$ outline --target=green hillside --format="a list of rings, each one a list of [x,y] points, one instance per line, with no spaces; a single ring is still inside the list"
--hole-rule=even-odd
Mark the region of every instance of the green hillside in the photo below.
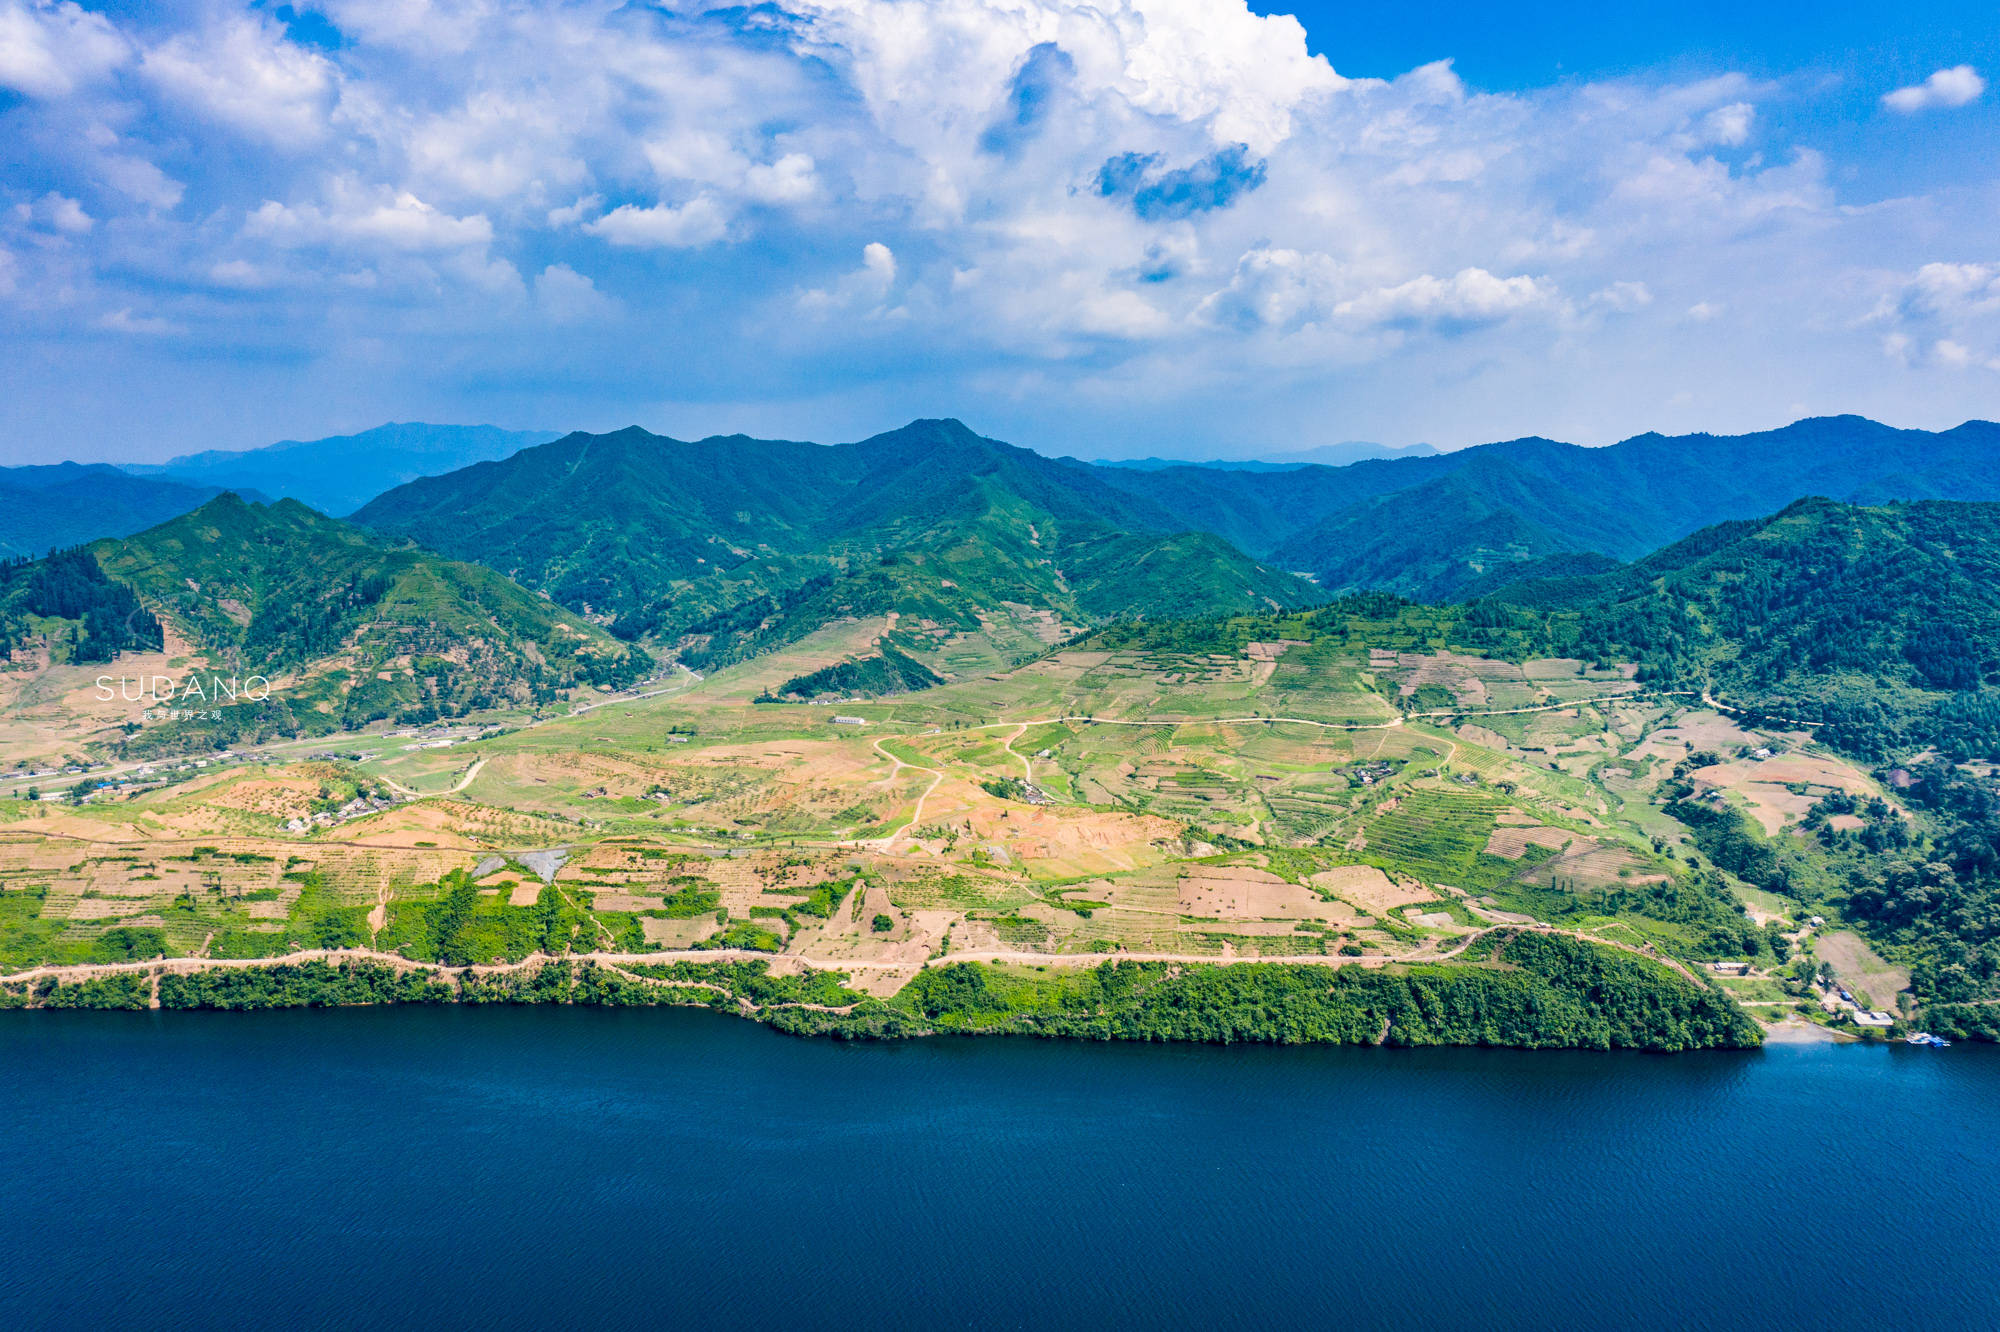
[[[126,651],[158,651],[164,642],[159,620],[142,605],[131,586],[110,579],[89,551],[80,548],[57,552],[40,561],[15,561],[0,568],[0,660],[12,660],[16,654],[36,646],[46,648],[50,661],[74,664],[110,662]]]
[[[355,521],[503,571],[568,606],[613,616],[621,637],[653,636],[684,648],[688,662],[703,668],[783,644],[835,619],[890,614],[962,632],[979,628],[979,613],[1012,604],[1076,621],[1303,605],[1317,598],[1310,584],[1254,561],[1210,534],[1192,532],[1159,507],[1110,487],[1096,472],[978,436],[956,421],[922,421],[856,444],[832,446],[731,437],[685,443],[631,429],[604,436],[574,435],[509,459],[398,488],[361,509]]]
[[[2000,425],[1976,421],[1942,432],[1900,430],[1858,417],[1805,419],[1779,429],[1740,436],[1646,434],[1603,448],[1583,448],[1537,437],[1490,444],[1441,455],[1364,461],[1337,468],[1309,467],[1281,473],[1221,472],[1209,468],[1104,469],[1106,482],[1170,512],[1187,526],[1221,534],[1248,552],[1286,569],[1309,572],[1328,589],[1375,588],[1429,600],[1458,600],[1512,561],[1526,562],[1557,553],[1593,552],[1629,560],[1718,522],[1765,516],[1808,494],[1876,505],[1894,500],[2000,501]]]
[[[1728,702],[1815,723],[1820,736],[1853,753],[1876,755],[1932,744],[1963,756],[2000,750],[2000,505],[1929,502],[1864,508],[1811,498],[1766,519],[1712,527],[1628,566],[1580,577],[1526,581],[1494,591],[1487,602],[1546,619],[1552,639],[1588,655],[1614,655],[1640,661],[1650,678],[1712,689]]]
[[[614,684],[636,678],[647,665],[643,657],[581,618],[478,566],[449,561],[412,548],[389,549],[355,529],[288,500],[261,507],[225,494],[196,511],[131,538],[96,543],[90,550],[113,583],[130,587],[145,605],[238,674],[298,674],[301,683],[274,696],[259,726],[313,730],[389,718],[418,722],[499,704],[545,701],[580,683]]]

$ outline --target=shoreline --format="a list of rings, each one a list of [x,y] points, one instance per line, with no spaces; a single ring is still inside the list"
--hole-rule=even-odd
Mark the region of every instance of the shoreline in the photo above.
[[[1075,956],[1072,964],[1027,972],[998,959],[933,958],[889,998],[848,990],[841,969],[773,972],[773,955],[734,950],[671,954],[595,954],[458,968],[356,950],[319,950],[272,959],[180,959],[44,968],[0,978],[0,1007],[15,1009],[241,1009],[411,1003],[544,1003],[607,1006],[698,1005],[756,1020],[792,1034],[856,1038],[889,1038],[958,1033],[1295,1044],[1449,1045],[1672,1050],[1760,1047],[1766,1030],[1728,997],[1650,960],[1550,932],[1495,930],[1478,953],[1453,962],[1323,958],[1234,960]]]

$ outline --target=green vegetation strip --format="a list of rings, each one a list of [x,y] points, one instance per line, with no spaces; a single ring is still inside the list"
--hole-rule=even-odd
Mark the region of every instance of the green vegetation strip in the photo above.
[[[698,1005],[755,1016],[788,1033],[868,1038],[1001,1033],[1108,1040],[1490,1046],[1678,1051],[1757,1046],[1760,1030],[1728,996],[1673,975],[1655,964],[1575,940],[1526,932],[1489,936],[1474,963],[1385,969],[1246,963],[1224,965],[1109,962],[1088,970],[1028,972],[964,963],[928,968],[888,1001],[848,991],[831,972],[774,977],[763,962],[649,964],[625,969],[566,959],[500,972],[317,961],[172,972],[129,971],[62,985],[54,979],[0,985],[0,1008],[149,1008],[155,987],[162,1009],[250,1009],[394,1003],[558,1003],[615,1006]]]

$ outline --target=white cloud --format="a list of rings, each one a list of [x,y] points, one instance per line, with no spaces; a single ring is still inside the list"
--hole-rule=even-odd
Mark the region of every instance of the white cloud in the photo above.
[[[1086,336],[1133,340],[1147,339],[1159,336],[1170,330],[1171,322],[1167,315],[1136,292],[1124,290],[1108,290],[1087,295],[1076,305],[1071,325],[1075,331]]]
[[[754,165],[745,172],[745,193],[757,201],[774,204],[793,204],[812,198],[818,191],[819,183],[816,177],[814,159],[806,153],[789,153],[769,165]]]
[[[100,79],[129,60],[129,46],[109,20],[66,0],[54,4],[43,0],[5,0],[0,5],[0,85],[37,98],[59,98]]]
[[[2000,355],[2000,263],[1968,263],[1931,262],[1897,278],[1866,322],[1889,325],[1884,344],[1894,359],[1906,365],[1960,368]]]
[[[550,210],[546,214],[547,225],[553,229],[576,225],[584,217],[595,212],[603,203],[601,195],[591,194],[577,199],[570,205]]]
[[[535,202],[551,192],[569,193],[588,180],[589,168],[578,151],[578,112],[544,90],[478,88],[451,110],[425,118],[405,133],[388,116],[381,132],[402,137],[412,171],[437,189],[462,198]]]
[[[337,71],[328,59],[288,41],[281,30],[266,21],[245,17],[226,19],[200,34],[178,34],[144,54],[141,67],[145,75],[173,98],[247,136],[287,148],[305,148],[322,137],[337,81]]]
[[[1824,123],[1818,84],[1725,73],[1688,82],[1662,73],[1488,93],[1439,61],[1386,80],[1342,78],[1339,28],[1306,38],[1295,20],[1230,0],[792,0],[749,8],[715,1],[311,0],[341,39],[309,47],[249,0],[97,13],[46,0],[0,0],[0,81],[27,93],[4,112],[38,170],[0,202],[0,224],[27,200],[29,221],[5,235],[19,299],[82,323],[104,310],[145,311],[257,351],[244,365],[388,364],[407,345],[406,381],[459,377],[490,389],[510,355],[554,385],[552,324],[616,317],[622,337],[597,345],[570,398],[655,403],[661,354],[698,368],[707,393],[801,401],[819,392],[944,399],[1020,413],[1095,404],[1113,422],[1282,412],[1281,403],[1391,403],[1393,430],[1453,434],[1440,417],[1467,384],[1464,420],[1511,401],[1525,414],[1573,401],[1642,429],[1663,398],[1651,378],[1704,386],[1700,412],[1725,398],[1833,406],[1813,384],[1882,383],[1883,339],[1901,335],[1913,369],[2000,357],[1987,195],[1961,180],[1958,193],[1862,201],[1849,157],[1822,158],[1803,128]],[[1976,88],[1944,70],[1919,88],[1928,106]],[[1798,370],[1783,386],[1750,368],[1768,359]],[[48,194],[78,201],[63,230]]]
[[[2000,313],[2000,263],[1959,263],[1933,262],[1921,266],[1905,283],[1902,304],[1905,313],[1954,320]]]
[[[1883,96],[1882,103],[1890,110],[1906,115],[1932,109],[1961,107],[1978,99],[1986,89],[1985,81],[1972,66],[1963,64],[1934,71],[1923,83],[1897,89]]]
[[[1213,143],[1243,143],[1264,154],[1292,135],[1296,116],[1307,103],[1348,85],[1324,58],[1307,52],[1304,28],[1290,15],[1257,16],[1244,4],[1208,0],[1106,0],[1091,6],[1064,0],[801,0],[795,7],[811,18],[803,33],[812,51],[848,73],[879,119],[912,139],[985,129],[1009,79],[1032,47],[1052,41],[1068,54],[1083,86],[1143,114],[1204,126]]]
[[[208,271],[209,280],[220,286],[243,290],[254,290],[270,285],[273,277],[267,270],[249,261],[241,259],[229,259],[212,264]]]
[[[878,242],[871,242],[863,248],[863,269],[879,284],[882,294],[886,295],[896,276],[896,265],[893,253],[888,246]]]
[[[836,310],[854,307],[881,307],[893,290],[897,274],[897,264],[892,249],[879,242],[870,242],[863,249],[861,267],[845,275],[830,289],[811,289],[798,294],[798,308],[822,317]]]
[[[14,207],[15,216],[24,223],[37,224],[68,235],[77,236],[91,232],[95,220],[83,210],[78,201],[55,192],[50,192],[31,204],[24,203]]]
[[[534,298],[536,307],[543,317],[557,324],[577,324],[608,318],[617,313],[617,303],[599,291],[591,279],[563,264],[553,264],[544,269],[534,280]]]
[[[1706,141],[1724,146],[1740,146],[1748,140],[1755,113],[1754,106],[1746,102],[1736,102],[1709,112],[1703,119]]]
[[[1619,281],[1590,294],[1589,303],[1594,306],[1622,313],[1628,313],[1642,309],[1652,304],[1653,295],[1646,283],[1634,281]]]
[[[185,194],[185,185],[169,176],[151,161],[133,154],[110,152],[95,157],[95,173],[106,185],[137,202],[158,210],[170,210],[177,206]]]
[[[651,248],[693,248],[708,245],[723,238],[728,228],[728,219],[720,205],[709,196],[701,195],[680,206],[660,205],[645,207],[626,204],[585,225],[583,230],[620,246]]]
[[[1207,297],[1196,310],[1197,319],[1222,326],[1287,329],[1327,317],[1338,297],[1343,279],[1342,267],[1328,255],[1287,249],[1258,248],[1241,256],[1228,287]]]
[[[318,0],[314,7],[324,10],[342,30],[374,44],[434,56],[468,50],[497,17],[492,0]]]
[[[1373,290],[1336,305],[1335,314],[1371,324],[1422,322],[1473,324],[1494,322],[1554,301],[1554,293],[1547,283],[1530,276],[1498,277],[1484,269],[1473,266],[1442,280],[1427,273],[1397,285]]]
[[[493,241],[493,226],[483,214],[454,218],[408,192],[371,191],[345,178],[334,181],[329,203],[288,205],[268,200],[246,218],[244,235],[283,246],[349,244],[411,252],[459,250],[471,247],[483,249]]]
[[[152,337],[162,336],[181,331],[178,325],[164,318],[134,315],[128,306],[102,315],[93,322],[95,327],[105,331],[139,336]]]

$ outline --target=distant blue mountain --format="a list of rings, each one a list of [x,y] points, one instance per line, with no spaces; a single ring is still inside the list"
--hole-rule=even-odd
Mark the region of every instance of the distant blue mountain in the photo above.
[[[110,465],[68,463],[0,469],[0,558],[33,557],[100,538],[128,536],[195,509],[220,494],[222,488],[162,478],[133,476]],[[261,501],[263,497],[252,491],[244,497]]]
[[[308,441],[284,441],[248,451],[209,451],[177,457],[164,464],[126,466],[129,473],[239,491],[249,488],[274,497],[294,498],[331,516],[346,516],[380,493],[419,478],[445,474],[473,464],[503,459],[521,450],[559,438],[558,431],[508,431],[489,425],[466,426],[401,423],[388,424],[355,434]]]
[[[1158,457],[1094,460],[1095,466],[1151,471],[1177,467],[1198,467],[1219,470],[1253,472],[1287,471],[1307,466],[1342,466],[1365,460],[1434,456],[1438,450],[1424,443],[1398,447],[1362,441],[1351,441],[1300,451],[1267,453],[1251,459],[1182,460]]]

